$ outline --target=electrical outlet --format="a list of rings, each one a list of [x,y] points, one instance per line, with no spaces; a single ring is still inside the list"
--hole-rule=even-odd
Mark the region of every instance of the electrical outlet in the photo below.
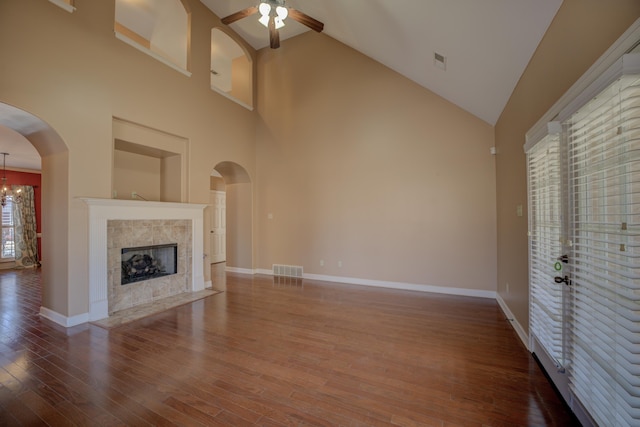
[[[132,191],[131,196],[132,199],[136,199],[137,197],[137,193],[136,191]]]
[[[342,261],[338,261],[338,268],[342,268],[343,264]]]
[[[320,266],[323,267],[324,267],[325,263],[324,260],[320,260]]]
[[[508,282],[506,284],[506,293],[509,294],[510,292],[510,286]]]

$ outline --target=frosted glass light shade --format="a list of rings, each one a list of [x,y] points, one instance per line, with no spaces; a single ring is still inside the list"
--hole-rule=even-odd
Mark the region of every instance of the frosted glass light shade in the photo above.
[[[259,5],[259,11],[262,16],[268,16],[271,10],[271,6],[267,3],[264,2]]]
[[[281,20],[283,21],[287,18],[288,14],[288,10],[286,7],[278,6],[276,9],[276,13]]]

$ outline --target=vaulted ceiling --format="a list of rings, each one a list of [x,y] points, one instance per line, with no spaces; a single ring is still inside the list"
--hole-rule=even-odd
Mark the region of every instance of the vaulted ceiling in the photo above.
[[[295,8],[323,22],[325,34],[376,60],[446,99],[492,125],[496,123],[519,79],[561,4],[563,0],[286,0],[286,6]],[[232,28],[252,46],[258,50],[269,46],[268,30],[258,22],[258,14],[231,24]],[[200,0],[221,18],[239,10],[259,4],[259,0]],[[298,35],[308,28],[288,18],[280,32],[281,40]],[[446,58],[446,70],[439,68],[434,62],[435,52]],[[286,49],[285,42],[280,49]]]
[[[492,125],[497,121],[519,79],[560,6],[563,0],[286,0],[286,5],[297,9],[323,22],[325,35],[333,38],[378,61]],[[40,159],[35,150],[24,138],[0,124],[0,150],[12,153],[7,159],[7,166],[34,169],[39,169]],[[268,30],[257,22],[259,16],[252,16],[231,24],[232,28],[255,49],[269,48]],[[200,0],[218,16],[223,17],[242,9],[258,4],[260,0]],[[288,18],[285,27],[280,30],[281,41],[300,34],[310,29]],[[433,60],[436,53],[445,57],[445,70]],[[285,41],[280,49],[287,49]]]

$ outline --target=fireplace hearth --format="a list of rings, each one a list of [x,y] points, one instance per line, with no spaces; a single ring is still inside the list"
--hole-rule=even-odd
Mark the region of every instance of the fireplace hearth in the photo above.
[[[166,244],[160,245],[129,248],[121,248],[121,285],[125,285],[141,281],[172,275],[177,273],[177,244]]]

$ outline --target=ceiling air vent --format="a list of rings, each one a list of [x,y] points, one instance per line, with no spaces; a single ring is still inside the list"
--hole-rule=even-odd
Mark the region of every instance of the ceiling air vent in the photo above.
[[[443,69],[441,70],[446,70],[446,57],[440,53],[434,52],[434,65],[438,68]]]

